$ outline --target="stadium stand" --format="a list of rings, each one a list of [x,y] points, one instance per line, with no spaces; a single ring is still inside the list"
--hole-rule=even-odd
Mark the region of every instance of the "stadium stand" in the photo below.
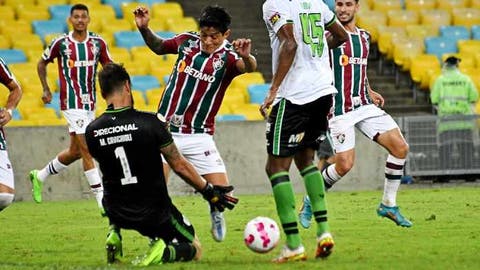
[[[463,26],[455,25],[445,25],[447,26],[442,26],[439,28],[440,34],[441,36],[458,41],[459,40],[466,40],[470,39],[470,31],[467,27]]]
[[[0,49],[0,57],[4,59],[7,64],[18,63],[22,63],[27,61],[27,58],[25,54],[22,50],[16,49]]]
[[[68,4],[60,4],[56,5],[50,5],[48,8],[48,10],[51,16],[51,19],[56,20],[60,20],[65,21],[67,17],[68,18],[70,14],[70,10],[72,5]]]
[[[247,120],[245,116],[240,114],[218,114],[215,119],[217,122],[228,121],[243,121]]]
[[[150,89],[159,88],[161,85],[157,78],[155,76],[149,75],[143,75],[145,76],[139,75],[133,76],[131,76],[132,88],[133,89],[135,90],[146,91]]]
[[[441,1],[437,1],[437,9],[445,10],[449,12],[450,12],[455,8],[462,8],[467,7],[469,0],[439,0]]]
[[[141,35],[138,31],[118,31],[114,33],[115,46],[120,47],[130,49],[133,47],[144,46],[145,44]]]
[[[34,33],[40,37],[42,41],[43,41],[47,40],[45,39],[48,34],[58,34],[67,32],[68,28],[66,23],[65,20],[55,19],[51,19],[53,20],[38,20],[32,21],[32,26]]]
[[[261,84],[252,84],[248,85],[247,89],[249,98],[249,102],[255,104],[262,104],[270,88],[271,83],[265,83]]]
[[[453,23],[455,25],[464,26],[468,28],[470,28],[474,25],[479,25],[480,23],[480,7],[476,7],[478,8],[457,8],[453,9],[451,13],[452,13]]]
[[[373,5],[372,9],[376,11],[379,11],[385,13],[392,10],[401,10],[402,8],[402,1],[400,0],[384,0],[380,1],[373,1]]]
[[[439,60],[441,60],[443,55],[443,54],[450,53],[455,53],[458,51],[457,44],[457,40],[453,38],[449,37],[444,37],[438,36],[440,37],[430,37],[425,39],[425,50],[427,54],[433,54],[437,56]]]
[[[417,11],[424,10],[435,9],[436,7],[436,0],[405,0],[405,9],[408,10]]]

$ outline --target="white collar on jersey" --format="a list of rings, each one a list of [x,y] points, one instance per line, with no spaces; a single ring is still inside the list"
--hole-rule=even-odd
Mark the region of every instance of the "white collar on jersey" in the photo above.
[[[70,40],[74,42],[75,43],[82,43],[88,40],[89,40],[89,33],[91,32],[87,31],[87,35],[85,40],[81,42],[76,40],[73,36],[73,31],[70,31],[68,35]]]

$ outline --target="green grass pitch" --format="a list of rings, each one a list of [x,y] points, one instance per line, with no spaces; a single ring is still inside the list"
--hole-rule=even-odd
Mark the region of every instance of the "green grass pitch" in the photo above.
[[[203,247],[203,257],[201,261],[148,267],[152,269],[249,269],[446,269],[478,269],[480,262],[480,188],[469,187],[435,189],[402,189],[398,195],[398,202],[404,215],[414,222],[413,228],[400,228],[389,220],[378,217],[375,211],[381,197],[381,191],[355,192],[328,192],[329,221],[336,244],[333,254],[325,260],[314,260],[315,239],[314,230],[299,229],[309,257],[307,261],[276,265],[269,261],[279,253],[280,246],[266,254],[256,254],[246,248],[243,242],[243,227],[250,219],[258,215],[269,216],[278,221],[272,195],[239,196],[240,202],[234,210],[227,213],[228,234],[225,242],[217,243],[212,240],[209,230],[210,223],[207,206],[200,196],[181,196],[173,198],[175,203],[194,225]],[[101,218],[93,200],[80,201],[46,202],[38,205],[32,202],[17,202],[0,213],[0,269],[132,269],[131,261],[146,251],[148,240],[134,231],[123,231],[124,258],[123,263],[107,266],[104,244],[108,222],[105,218]],[[301,195],[297,194],[297,210],[300,206]],[[282,234],[281,246],[285,238]]]

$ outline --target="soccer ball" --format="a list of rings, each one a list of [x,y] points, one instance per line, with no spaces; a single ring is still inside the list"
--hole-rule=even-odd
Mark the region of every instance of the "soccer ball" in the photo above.
[[[277,224],[273,219],[266,217],[259,216],[249,221],[246,226],[244,230],[244,241],[247,247],[251,250],[258,253],[265,253],[270,251],[277,246],[280,239],[280,232],[279,228]]]

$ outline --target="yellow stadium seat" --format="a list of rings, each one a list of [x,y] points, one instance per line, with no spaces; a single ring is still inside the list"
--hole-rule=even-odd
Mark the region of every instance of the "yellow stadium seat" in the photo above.
[[[143,62],[148,63],[153,60],[151,59],[154,58],[158,61],[158,55],[157,55],[153,52],[146,46],[143,46],[139,47],[132,47],[130,50],[130,52],[132,56],[132,60],[138,62]]]
[[[43,1],[41,0],[37,0],[36,4],[38,5],[36,6],[42,6],[47,7],[51,5],[65,5],[70,3],[70,0],[47,0]],[[83,0],[82,3],[83,5]]]
[[[3,4],[9,6],[15,7],[20,4],[27,5],[32,5],[30,6],[36,5],[36,1],[38,0],[3,0]]]
[[[150,61],[150,69],[151,75],[155,76],[159,79],[160,83],[164,81],[164,77],[169,75],[171,74],[173,69],[173,65],[170,63],[162,61],[160,61],[157,59]]]
[[[16,6],[16,10],[17,18],[23,20],[31,21],[36,20],[48,20],[50,19],[50,15],[49,11],[45,7],[39,6],[30,6],[21,4]]]
[[[378,11],[385,13],[391,10],[401,10],[402,8],[402,4],[400,0],[384,0],[378,1],[378,0],[373,2],[373,10]]]
[[[439,27],[436,25],[407,25],[405,28],[408,37],[413,38],[421,38],[423,39],[427,37],[434,37],[439,35]]]
[[[114,33],[118,31],[133,31],[131,23],[126,20],[122,19],[116,19],[106,18],[101,20],[102,24],[101,25],[102,29],[102,33]]]
[[[429,89],[430,79],[428,72],[431,71],[440,70],[441,67],[438,59],[436,55],[430,54],[421,54],[412,59],[410,71],[410,75],[413,82],[419,85],[419,89]]]
[[[366,30],[371,33],[372,42],[375,43],[377,42],[379,33],[377,29],[380,25],[381,26],[387,25],[387,17],[385,13],[378,11],[368,10],[370,11],[366,11],[359,13],[358,12],[357,20],[358,26]]]
[[[101,95],[97,95],[96,109],[95,112],[96,117],[100,116],[102,114],[106,111],[107,107],[107,105],[104,99],[100,97],[102,96]]]
[[[11,47],[11,43],[9,38],[5,36],[1,35],[0,36],[0,49],[10,49]]]
[[[132,61],[128,62],[125,62],[123,63],[125,68],[127,69],[131,76],[132,75],[149,75],[150,73],[150,65],[147,63],[140,63]]]
[[[89,12],[91,9],[95,9],[97,6],[102,5],[102,0],[69,0],[70,4],[72,4],[72,5],[77,3],[81,3],[85,5],[89,8]]]
[[[456,25],[465,26],[469,28],[474,25],[480,25],[480,9],[478,8],[457,8],[453,9],[451,13],[452,13],[453,24]]]
[[[151,14],[153,18],[166,20],[169,18],[180,18],[184,16],[183,10],[180,4],[176,2],[167,2],[163,3],[156,3],[152,4],[151,9],[152,13]]]
[[[35,121],[30,120],[26,120],[20,119],[22,120],[17,120],[13,119],[6,125],[9,127],[24,127],[35,126],[37,125]]]
[[[166,20],[164,19],[155,18],[151,18],[149,22],[149,27],[154,31],[167,31],[168,26],[167,28]],[[133,26],[136,28],[136,25]]]
[[[430,10],[426,9],[428,10],[421,10],[420,13],[420,18],[421,24],[434,25],[438,26],[449,25],[451,24],[451,15],[449,11],[436,9]]]
[[[240,91],[230,89],[226,91],[223,101],[225,104],[231,107],[234,106],[241,104],[247,104],[247,100],[245,94]]]
[[[468,54],[458,53],[450,53],[442,55],[442,62],[446,60],[449,56],[455,56],[461,59],[460,63],[459,64],[459,69],[464,70],[464,71],[468,69],[474,69],[476,65],[476,63],[475,58]]]
[[[15,11],[14,7],[10,6],[7,5],[3,6],[0,5],[0,14],[2,14],[0,20],[5,21],[11,21],[15,20]]]
[[[459,53],[466,54],[474,55],[480,52],[480,40],[459,40],[457,43]]]
[[[190,31],[198,31],[198,25],[196,21],[193,17],[184,17],[182,18],[171,18],[167,19],[166,23],[167,23],[168,30],[177,34],[180,33]]]
[[[455,8],[466,8],[469,0],[440,0],[442,1],[437,1],[437,9],[444,10],[450,12]]]
[[[45,47],[44,46],[42,39],[38,35],[32,34],[24,34],[20,35],[16,35],[18,36],[16,38],[12,40],[12,48],[19,49],[23,50],[24,52],[32,49],[41,50]]]
[[[420,11],[421,10],[435,9],[436,7],[436,0],[405,0],[405,9],[408,10]]]
[[[2,35],[6,36],[11,40],[19,36],[18,33],[26,34],[30,34],[32,33],[32,29],[31,22],[24,20],[15,20],[8,22],[0,21],[1,24],[0,27]]]
[[[139,105],[140,106],[145,106],[146,104],[146,102],[142,91],[136,90],[132,90],[132,96],[134,100],[135,106]]]
[[[115,11],[112,6],[108,5],[102,5],[104,4],[94,7],[96,8],[89,9],[89,13],[91,18],[91,22],[94,21],[100,21],[106,19],[116,20],[116,16]]]
[[[155,89],[150,89],[146,91],[145,92],[147,104],[152,105],[152,104],[158,106],[160,100],[164,92],[165,88],[153,88]]]
[[[157,105],[148,104],[144,104],[138,105],[135,102],[135,107],[136,109],[141,111],[148,112],[156,113],[157,111]]]
[[[33,47],[29,48],[25,51],[24,52],[26,55],[29,62],[32,62],[37,63],[38,61],[41,57],[44,52],[44,51],[43,47]]]
[[[470,0],[470,2],[469,7],[474,8],[480,8],[480,0]]]
[[[231,110],[233,114],[237,114],[244,115],[246,119],[251,121],[258,120],[264,120],[264,119],[259,110],[260,105],[256,104],[252,104],[249,103],[245,104],[240,104],[232,106],[231,105],[232,109]]]
[[[410,69],[411,61],[418,55],[424,53],[424,44],[423,39],[415,38],[409,38],[403,42],[394,44],[393,55],[393,59],[395,64],[400,67],[400,71],[407,71]]]
[[[407,38],[406,32],[404,27],[396,26],[379,26],[378,29],[379,34],[380,32],[378,39],[378,48],[381,53],[388,59],[390,59],[393,55],[393,40],[397,38],[403,37]]]
[[[387,12],[388,25],[391,26],[401,26],[403,27],[407,25],[415,25],[419,23],[420,17],[417,11],[407,10],[391,10]]]
[[[123,15],[123,19],[130,23],[133,27],[134,25],[134,16],[133,12],[137,6],[149,6],[145,4],[138,2],[125,2],[121,4],[121,8]]]
[[[225,102],[221,102],[223,103],[221,104],[218,112],[216,113],[219,115],[232,114],[232,109],[231,111],[230,105]]]
[[[109,51],[113,60],[118,63],[130,62],[132,60],[131,55],[128,49],[119,47],[111,47],[110,46]]]
[[[245,73],[236,77],[232,80],[231,85],[234,88],[241,89],[241,90],[246,92],[247,90],[248,85],[253,84],[261,84],[265,83],[264,77],[263,77],[262,73],[258,72],[254,72],[250,73]]]

